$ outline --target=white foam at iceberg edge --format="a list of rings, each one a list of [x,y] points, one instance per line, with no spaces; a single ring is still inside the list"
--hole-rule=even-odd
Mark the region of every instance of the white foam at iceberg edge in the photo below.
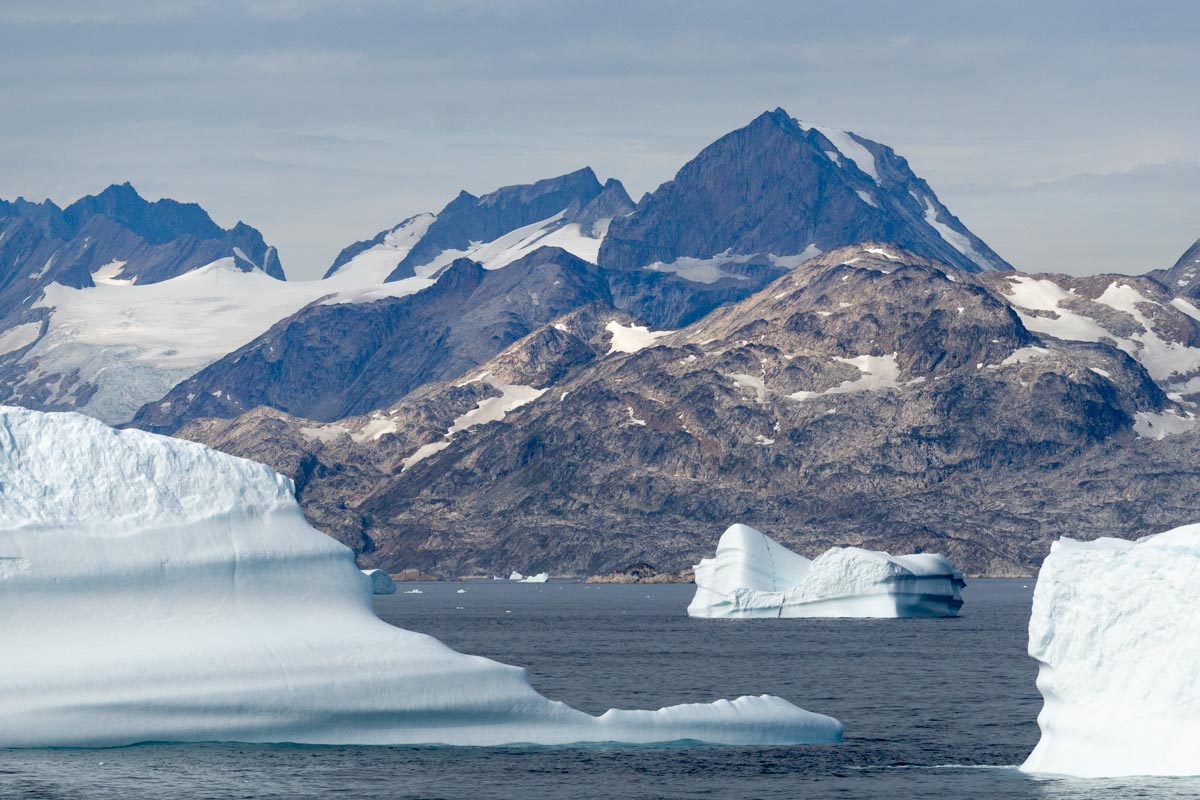
[[[1082,543],[1065,537],[1054,544],[1040,569],[1029,627],[1029,654],[1039,662],[1037,685],[1045,701],[1038,718],[1041,740],[1020,769],[1028,772],[1093,777],[1148,775],[1200,776],[1200,525],[1189,525],[1133,542],[1107,538]]]
[[[388,626],[372,612],[371,584],[354,565],[352,551],[309,527],[293,497],[292,482],[263,466],[190,443],[135,431],[115,431],[85,416],[0,407],[0,669],[0,747],[117,746],[150,741],[224,741],[335,744],[561,744],[577,742],[647,743],[686,740],[733,744],[835,742],[843,730],[836,720],[802,710],[782,699],[765,696],[647,711],[611,711],[596,718],[544,697],[532,690],[523,669],[453,651],[432,637]]]
[[[965,585],[962,576],[947,559],[934,553],[898,556],[853,547],[833,548],[811,561],[749,526],[736,524],[726,530],[719,541],[715,558],[705,559],[695,566],[696,593],[688,609],[689,616],[713,618],[800,617],[865,617],[874,618],[955,616],[962,605],[960,589]]]

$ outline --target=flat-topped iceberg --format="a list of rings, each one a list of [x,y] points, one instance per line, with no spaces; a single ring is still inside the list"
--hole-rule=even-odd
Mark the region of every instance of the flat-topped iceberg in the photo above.
[[[308,526],[294,498],[292,482],[265,467],[190,443],[135,431],[116,431],[86,416],[0,408],[0,747],[115,746],[152,741],[218,741],[371,744],[644,743],[685,740],[735,744],[834,742],[842,736],[840,723],[769,695],[643,711],[611,710],[596,718],[533,691],[523,669],[456,652],[431,637],[389,626],[373,615],[370,583],[355,566],[352,551]]]
[[[370,569],[362,571],[371,583],[372,593],[376,595],[394,594],[397,590],[397,586],[389,574],[385,571],[381,569]]]
[[[1039,572],[1029,627],[1029,654],[1039,662],[1037,685],[1045,701],[1039,717],[1041,740],[1022,767],[1024,771],[1090,777],[1145,775],[1200,775],[1200,525],[1189,525],[1133,542],[1108,538],[1083,543],[1065,537],[1053,545]]]
[[[695,566],[696,593],[688,609],[689,616],[711,618],[808,617],[865,617],[874,618],[955,616],[963,605],[960,590],[965,584],[961,575],[943,555],[923,554],[896,556],[854,547],[833,548],[811,560],[795,553],[759,531],[740,523],[727,528],[718,543],[716,556]]]

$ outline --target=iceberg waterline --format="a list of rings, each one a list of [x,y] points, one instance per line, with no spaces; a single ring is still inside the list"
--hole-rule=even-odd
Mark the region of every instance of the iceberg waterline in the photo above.
[[[1054,543],[1039,572],[1029,627],[1028,651],[1039,664],[1037,684],[1045,702],[1038,718],[1042,738],[1020,769],[1028,772],[1093,777],[1151,775],[1200,776],[1200,525],[1188,525],[1132,542],[1108,537],[1086,542],[1064,538]]]
[[[370,583],[356,567],[350,550],[309,527],[293,497],[292,482],[262,465],[221,454],[196,444],[130,430],[118,432],[89,417],[0,407],[0,636],[6,651],[0,662],[0,747],[117,746],[150,741],[225,741],[333,744],[561,744],[583,742],[648,743],[691,740],[723,744],[795,744],[839,741],[842,724],[768,695],[642,711],[612,710],[594,717],[535,693],[522,669],[454,651],[432,637],[389,626],[373,615]]]
[[[946,558],[932,553],[899,556],[853,547],[833,548],[811,561],[749,526],[738,524],[730,526],[720,538],[715,557],[695,565],[696,592],[687,612],[692,617],[868,617],[872,618],[956,616],[962,604],[960,589],[965,585],[962,576]]]

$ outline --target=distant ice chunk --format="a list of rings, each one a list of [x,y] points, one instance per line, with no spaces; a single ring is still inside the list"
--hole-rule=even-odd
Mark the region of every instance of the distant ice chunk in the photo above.
[[[534,575],[526,576],[518,571],[513,571],[509,577],[509,581],[528,583],[544,583],[548,581],[548,573],[539,573]]]
[[[610,711],[596,718],[534,692],[523,669],[455,652],[432,637],[392,627],[373,615],[371,589],[345,546],[309,527],[294,497],[294,484],[263,465],[221,454],[200,445],[132,430],[116,431],[89,417],[0,408],[0,747],[109,747],[145,742],[286,742],[322,744],[441,744],[468,745],[673,742],[686,740],[741,745],[835,742],[841,738],[841,723],[768,695],[646,711]]]
[[[960,590],[965,584],[961,575],[946,558],[932,553],[898,556],[853,547],[833,548],[810,561],[749,526],[735,523],[720,537],[715,558],[705,559],[695,567],[696,594],[688,608],[689,616],[711,618],[805,617],[944,617],[957,615],[962,603]]]
[[[370,580],[373,595],[393,594],[397,591],[397,587],[395,583],[387,572],[381,569],[371,569],[367,570],[363,570],[363,574]]]
[[[1145,775],[1200,775],[1200,525],[1193,524],[1131,542],[1107,537],[1083,543],[1065,537],[1054,543],[1038,574],[1029,628],[1029,654],[1040,663],[1037,685],[1045,701],[1038,719],[1042,738],[1020,769],[1029,772],[1094,777]]]

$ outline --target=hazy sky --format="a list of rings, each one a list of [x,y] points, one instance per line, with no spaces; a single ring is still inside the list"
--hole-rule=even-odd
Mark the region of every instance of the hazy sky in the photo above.
[[[262,230],[292,277],[319,276],[341,248],[421,210],[438,210],[462,188],[478,193],[591,165],[602,178],[619,177],[635,198],[663,182],[707,143],[776,105],[807,122],[852,130],[894,147],[969,227],[1018,268],[1033,271],[1141,271],[1170,265],[1200,234],[1200,2],[795,2],[480,2],[378,3],[365,0],[263,0],[251,2],[1,0],[0,16],[0,197],[50,198],[61,204],[128,179],[145,195],[200,202],[223,227],[242,219]]]

